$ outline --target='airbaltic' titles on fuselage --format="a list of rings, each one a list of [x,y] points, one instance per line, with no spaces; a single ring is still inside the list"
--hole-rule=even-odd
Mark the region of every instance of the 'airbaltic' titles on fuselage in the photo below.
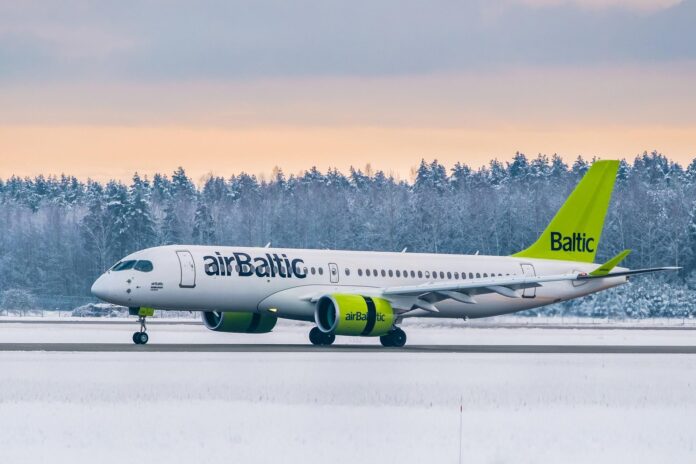
[[[556,251],[587,252],[595,252],[592,244],[596,239],[586,237],[586,233],[574,233],[569,236],[563,236],[563,234],[559,232],[550,232],[551,244],[551,250]]]
[[[291,277],[306,278],[306,272],[299,266],[305,262],[301,259],[290,259],[284,254],[279,255],[275,254],[265,253],[265,255],[253,257],[246,253],[240,252],[235,252],[230,256],[222,256],[219,252],[215,252],[215,256],[209,255],[204,257],[204,265],[205,273],[210,276],[230,276],[234,274],[242,277],[246,277],[255,275],[259,277],[274,277],[287,278]]]

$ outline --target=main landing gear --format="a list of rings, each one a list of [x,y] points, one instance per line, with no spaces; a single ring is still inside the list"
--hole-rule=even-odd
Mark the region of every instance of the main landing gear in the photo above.
[[[134,343],[143,345],[147,343],[149,339],[149,337],[146,331],[146,316],[140,315],[138,320],[140,324],[140,331],[134,332],[132,338]]]
[[[310,330],[309,336],[310,342],[314,345],[319,345],[326,346],[330,345],[334,342],[336,337],[334,333],[326,333],[321,331],[318,327],[314,327],[314,328]]]
[[[380,341],[383,347],[395,347],[399,348],[405,346],[407,339],[406,333],[401,328],[396,327],[386,334],[387,335],[380,336]],[[336,335],[333,333],[326,333],[321,331],[318,327],[313,327],[309,333],[309,340],[313,345],[322,346],[328,346],[334,343]]]
[[[396,327],[386,334],[387,335],[380,336],[380,340],[381,344],[385,347],[402,347],[405,345],[407,338],[406,333],[401,329]]]

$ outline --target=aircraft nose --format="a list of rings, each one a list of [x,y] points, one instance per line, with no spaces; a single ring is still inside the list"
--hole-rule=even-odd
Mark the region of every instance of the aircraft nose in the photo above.
[[[103,300],[107,299],[109,293],[105,275],[103,274],[94,282],[91,288],[91,293],[96,297]]]

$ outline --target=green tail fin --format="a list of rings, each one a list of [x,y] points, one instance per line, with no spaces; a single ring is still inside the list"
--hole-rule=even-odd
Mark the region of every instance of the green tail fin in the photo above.
[[[513,256],[520,257],[563,260],[583,262],[593,262],[600,239],[619,164],[617,160],[595,161],[564,203],[537,241],[529,247]]]

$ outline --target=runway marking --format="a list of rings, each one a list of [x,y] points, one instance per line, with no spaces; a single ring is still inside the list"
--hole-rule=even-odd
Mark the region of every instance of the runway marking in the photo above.
[[[0,351],[90,352],[195,352],[202,353],[235,352],[302,353],[356,353],[385,352],[414,353],[487,353],[510,354],[696,354],[696,346],[652,345],[408,345],[402,348],[385,348],[378,345],[352,345],[318,346],[294,344],[155,344],[145,345],[98,343],[0,343]]]

